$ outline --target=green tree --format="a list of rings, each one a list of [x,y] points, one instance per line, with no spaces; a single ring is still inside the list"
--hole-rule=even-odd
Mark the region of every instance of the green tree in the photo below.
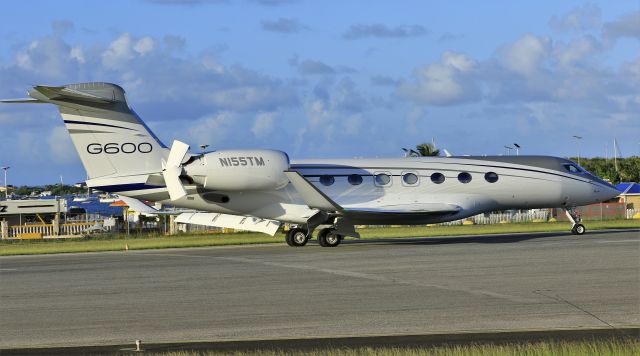
[[[592,173],[615,184],[622,182],[640,182],[640,157],[636,156],[625,158],[621,158],[617,159],[617,170],[613,159],[606,159],[601,157],[587,158],[581,158],[581,164],[583,168]],[[577,161],[577,158],[573,157],[570,160]]]
[[[438,148],[437,150],[434,145],[430,143],[421,143],[423,144],[416,145],[416,151],[418,152],[420,156],[425,156],[423,157],[430,156],[440,156],[440,152]]]

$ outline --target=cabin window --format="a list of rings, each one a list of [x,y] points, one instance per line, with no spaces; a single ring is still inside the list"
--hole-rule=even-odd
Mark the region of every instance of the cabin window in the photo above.
[[[580,168],[573,164],[563,164],[564,168],[569,172],[574,173],[580,173],[582,170]]]
[[[498,181],[498,175],[494,172],[487,172],[484,176],[485,180],[490,183],[494,183]]]
[[[433,173],[430,178],[433,183],[440,184],[444,182],[445,180],[445,176],[441,173],[435,172],[437,173]]]
[[[352,174],[348,176],[348,182],[352,185],[360,185],[363,181],[363,177],[357,174]]]
[[[384,173],[380,173],[375,175],[375,181],[376,185],[380,186],[384,186],[389,185],[391,181],[391,176],[388,174]]]
[[[462,183],[469,183],[472,179],[471,175],[469,173],[465,172],[462,172],[458,174],[458,180]]]
[[[416,185],[418,182],[418,177],[416,174],[412,173],[405,173],[402,178],[404,183],[407,185]]]
[[[329,186],[333,184],[335,181],[334,177],[329,175],[323,175],[321,176],[320,177],[320,183],[325,186]]]

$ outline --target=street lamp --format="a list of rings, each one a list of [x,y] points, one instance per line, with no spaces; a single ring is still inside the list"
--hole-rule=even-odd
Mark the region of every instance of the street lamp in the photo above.
[[[513,147],[507,146],[506,145],[503,147],[509,151],[504,151],[508,154],[506,155],[510,155],[511,150],[513,150]]]
[[[575,135],[571,136],[577,139],[578,149],[578,165],[580,165],[580,141],[583,137],[581,136]]]
[[[4,172],[4,177],[5,195],[5,199],[8,200],[8,193],[7,176],[7,172],[10,167],[8,166],[2,166],[4,167],[0,167]]]
[[[515,146],[516,150],[516,155],[519,156],[519,149],[522,147],[518,144],[516,143],[512,144]]]

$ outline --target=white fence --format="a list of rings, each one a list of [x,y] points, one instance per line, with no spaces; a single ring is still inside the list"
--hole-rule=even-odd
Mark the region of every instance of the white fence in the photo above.
[[[527,211],[511,213],[499,213],[481,214],[465,219],[442,223],[441,225],[462,225],[465,220],[470,220],[477,224],[517,223],[538,221],[548,221],[550,217],[550,212],[547,210],[534,210],[532,211]],[[625,219],[633,219],[633,215],[640,213],[640,209],[626,209]]]
[[[103,232],[110,231],[115,227],[110,225],[96,222],[87,222],[85,223],[76,223],[60,224],[59,229],[59,233],[56,234],[55,224],[39,224],[8,226],[7,232],[7,236],[2,238],[18,238],[26,236],[36,237],[75,236],[79,236],[91,230],[95,232],[98,229]]]

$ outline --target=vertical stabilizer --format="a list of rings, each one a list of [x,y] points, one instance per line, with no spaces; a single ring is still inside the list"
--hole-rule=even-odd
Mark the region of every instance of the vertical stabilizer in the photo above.
[[[157,138],[129,106],[126,99],[124,90],[118,85],[107,83],[80,83],[56,87],[48,86],[35,86],[28,93],[33,99],[24,102],[50,103],[57,106],[89,177],[94,178],[110,176],[119,176],[162,171],[162,160],[168,155],[168,150]],[[16,100],[6,102],[21,102]]]

